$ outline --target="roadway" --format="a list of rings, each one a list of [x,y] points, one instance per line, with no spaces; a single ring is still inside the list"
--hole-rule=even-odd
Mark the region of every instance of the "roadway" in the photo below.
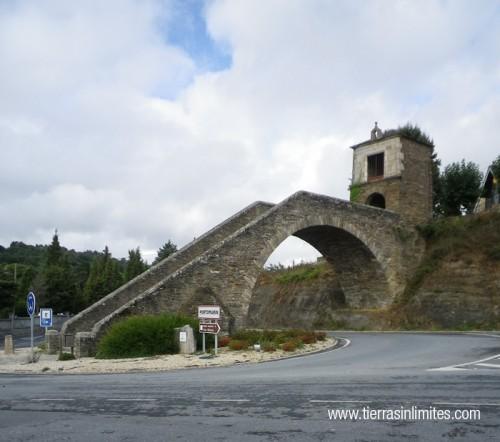
[[[29,336],[15,336],[14,334],[13,338],[14,342],[14,347],[17,348],[21,348],[30,347],[31,343],[31,337]],[[44,342],[45,338],[45,334],[34,335],[34,340],[33,338],[34,345],[35,347]],[[0,338],[0,350],[3,350],[4,346],[4,336]]]
[[[208,369],[192,369],[158,373],[139,373],[104,375],[0,375],[0,440],[17,441],[32,440],[117,441],[148,440],[212,441],[292,441],[327,440],[350,441],[437,441],[444,440],[483,441],[500,439],[500,338],[496,336],[463,334],[401,333],[336,333],[343,338],[343,348],[310,356],[260,364]],[[328,410],[360,410],[364,407],[373,410],[419,409],[456,410],[479,409],[481,420],[469,421],[463,419],[439,420],[329,420]]]

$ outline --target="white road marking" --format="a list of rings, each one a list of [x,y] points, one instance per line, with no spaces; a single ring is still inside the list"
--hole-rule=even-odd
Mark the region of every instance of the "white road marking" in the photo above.
[[[469,406],[493,406],[500,407],[500,403],[475,403],[457,402],[434,402],[433,405],[450,405]]]
[[[371,401],[355,400],[309,400],[310,403],[371,403]]]
[[[500,369],[500,364],[495,364],[483,363],[479,363],[475,365],[477,365],[487,367],[496,368]]]
[[[350,345],[351,343],[351,341],[349,339],[341,337],[341,339],[342,339],[345,341],[344,345],[343,345],[337,349],[342,349]]]
[[[465,332],[464,334],[476,336],[484,336],[491,337],[500,338],[500,334],[495,334],[481,333],[469,332]]]
[[[442,367],[430,369],[425,370],[427,371],[466,371],[469,369],[465,368],[461,368],[453,366],[449,366],[445,367]]]
[[[109,401],[121,401],[140,402],[146,402],[155,401],[158,399],[152,398],[110,398],[106,400]]]
[[[489,361],[500,357],[500,353],[489,357],[474,361],[453,365],[442,367],[430,369],[426,370],[429,371],[451,371],[459,369],[465,369],[461,367],[463,367],[471,365],[481,365],[481,363]]]
[[[73,401],[76,399],[70,398],[35,398],[30,400],[34,401],[38,401],[40,402],[47,401]]]
[[[201,402],[248,402],[251,400],[245,399],[201,399]]]

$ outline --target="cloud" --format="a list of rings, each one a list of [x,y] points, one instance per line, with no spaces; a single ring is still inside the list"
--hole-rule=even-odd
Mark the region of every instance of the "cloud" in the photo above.
[[[346,198],[351,170],[351,145],[366,139],[375,119],[386,129],[410,121],[420,124],[436,141],[438,154],[446,163],[464,158],[479,162],[483,170],[499,151],[495,133],[500,107],[500,62],[499,7],[496,1],[483,1],[480,8],[466,1],[383,1],[363,2],[341,1],[209,1],[202,8],[198,2],[146,1],[70,2],[51,0],[42,3],[34,1],[10,1],[0,5],[0,244],[16,240],[47,243],[54,228],[58,227],[64,245],[78,249],[110,247],[115,256],[123,256],[134,246],[153,251],[170,238],[180,246],[255,200],[279,201],[300,188]],[[305,256],[304,250],[289,246],[288,252],[277,252],[281,259]]]

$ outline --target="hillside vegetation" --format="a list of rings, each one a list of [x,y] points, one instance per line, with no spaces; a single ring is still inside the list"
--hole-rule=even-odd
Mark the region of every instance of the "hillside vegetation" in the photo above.
[[[363,329],[496,329],[500,327],[500,212],[490,212],[477,215],[443,218],[423,226],[419,230],[426,242],[426,252],[416,272],[411,278],[405,291],[389,309],[372,309],[358,310],[349,308],[348,301],[344,299],[333,268],[326,262],[299,266],[289,269],[277,268],[272,271],[264,271],[256,285],[249,312],[250,325],[263,327],[288,326]]]

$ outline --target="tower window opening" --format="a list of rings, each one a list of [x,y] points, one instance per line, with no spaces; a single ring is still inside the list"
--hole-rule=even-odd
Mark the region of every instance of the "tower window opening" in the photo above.
[[[384,174],[384,152],[377,154],[368,156],[367,160],[368,166],[368,179],[369,181],[378,179],[383,178]]]
[[[385,199],[383,195],[379,193],[373,193],[368,197],[367,202],[368,205],[380,208],[385,209],[386,207]]]

